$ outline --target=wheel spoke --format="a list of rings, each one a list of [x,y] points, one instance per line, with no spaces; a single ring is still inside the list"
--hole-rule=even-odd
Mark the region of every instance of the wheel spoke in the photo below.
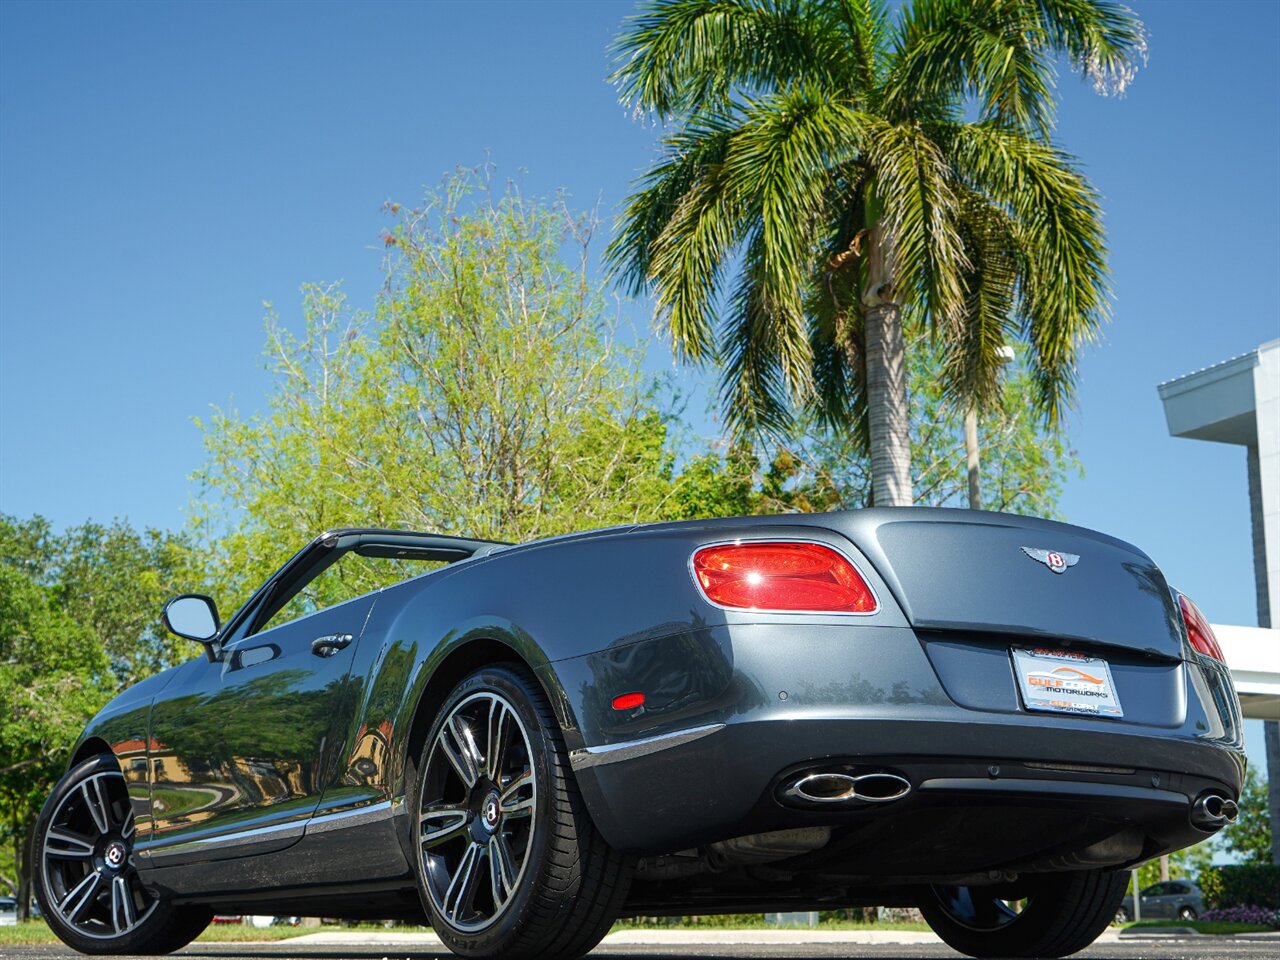
[[[136,829],[136,824],[132,805],[130,805],[120,831],[122,839],[127,840],[132,837]]]
[[[111,910],[112,924],[117,935],[122,934],[131,928],[135,922],[132,895],[124,876],[118,875],[112,878],[111,893]]]
[[[478,757],[478,751],[470,729],[464,721],[455,712],[447,721],[437,738],[439,746],[459,777],[468,789],[473,788],[479,779],[481,764]]]
[[[446,892],[444,900],[444,911],[447,917],[456,922],[459,920],[464,907],[468,905],[473,896],[473,890],[483,849],[478,844],[470,843],[467,847]]]
[[[83,909],[97,894],[102,875],[96,871],[86,875],[76,886],[72,888],[58,905],[58,909],[69,922],[74,922],[75,918]]]
[[[86,806],[100,834],[106,835],[110,830],[111,822],[110,808],[106,797],[102,789],[102,781],[100,777],[92,777],[81,784],[81,791],[84,797]]]
[[[535,793],[533,787],[533,770],[527,770],[508,785],[501,794],[500,805],[503,815],[508,818],[527,817],[531,815],[535,804]],[[523,797],[519,796],[520,792],[529,789],[528,796]]]
[[[510,895],[515,885],[516,871],[511,861],[511,855],[505,839],[501,834],[496,834],[490,838],[488,846],[488,855],[491,883],[495,908],[501,906]]]
[[[469,812],[465,807],[451,806],[434,806],[423,811],[421,816],[420,841],[422,847],[428,849],[439,845],[464,834],[470,818]]]
[[[489,711],[487,744],[485,756],[485,775],[492,781],[497,782],[500,775],[506,742],[508,738],[510,722],[510,712],[504,702],[494,698]]]
[[[60,827],[51,827],[46,834],[45,851],[47,856],[69,859],[87,859],[93,855],[95,848],[94,842],[90,839]]]

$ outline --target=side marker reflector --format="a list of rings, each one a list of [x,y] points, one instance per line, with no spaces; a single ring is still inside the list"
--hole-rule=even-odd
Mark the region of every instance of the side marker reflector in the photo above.
[[[613,709],[618,710],[629,710],[642,706],[645,701],[645,695],[641,692],[630,692],[618,696],[613,699],[612,704]]]

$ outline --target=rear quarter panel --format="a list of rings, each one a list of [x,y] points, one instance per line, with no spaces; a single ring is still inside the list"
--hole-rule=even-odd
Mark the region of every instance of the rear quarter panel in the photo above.
[[[824,529],[787,523],[780,517],[612,531],[509,548],[385,590],[361,640],[352,676],[363,702],[351,743],[380,729],[396,760],[374,788],[390,796],[403,795],[404,754],[416,707],[432,675],[450,655],[473,640],[497,640],[535,669],[553,703],[569,750],[675,729],[720,703],[744,703],[743,692],[736,689],[730,629],[748,629],[755,623],[857,623],[866,629],[907,630],[906,621],[879,576],[846,538]],[[793,616],[725,611],[704,601],[693,582],[688,560],[700,545],[739,537],[805,539],[832,545],[853,559],[879,598],[881,608],[873,615]],[[638,677],[650,699],[640,717],[614,718],[608,704],[623,676],[632,684]]]

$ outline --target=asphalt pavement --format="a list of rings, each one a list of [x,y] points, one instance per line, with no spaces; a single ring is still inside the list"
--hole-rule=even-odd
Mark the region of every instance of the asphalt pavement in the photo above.
[[[779,960],[810,960],[898,958],[954,958],[960,955],[939,943],[899,937],[899,942],[858,943],[849,940],[814,942],[801,931],[766,943],[750,936],[713,942],[703,937],[687,943],[665,938],[632,943],[632,938],[612,936],[591,953],[593,960],[612,958],[647,960],[682,958],[702,960],[753,960],[770,957]],[[253,958],[280,958],[286,960],[450,960],[454,956],[428,942],[383,941],[374,943],[301,943],[294,941],[267,943],[221,943],[193,944],[176,956],[209,960],[249,960]],[[1084,960],[1262,960],[1280,960],[1280,939],[1246,939],[1235,937],[1188,936],[1184,938],[1136,939],[1108,939],[1076,955]],[[49,960],[81,956],[59,945],[0,946],[0,960]]]

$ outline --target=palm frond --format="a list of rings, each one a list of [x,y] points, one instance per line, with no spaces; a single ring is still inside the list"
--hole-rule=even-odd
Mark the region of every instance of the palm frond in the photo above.
[[[725,163],[725,173],[751,201],[752,213],[758,214],[760,226],[758,259],[753,268],[760,305],[772,313],[778,327],[779,367],[791,394],[805,399],[812,389],[811,357],[804,306],[805,291],[816,259],[835,169],[857,158],[859,145],[866,139],[862,115],[815,88],[790,88],[774,96],[749,103],[745,125],[733,138]]]
[[[617,66],[610,79],[618,87],[622,101],[639,111],[650,111],[660,116],[691,116],[707,109],[722,110],[736,92],[751,95],[799,82],[822,82],[832,88],[845,88],[858,76],[857,50],[830,28],[831,6],[810,0],[651,0],[627,21],[613,49]]]
[[[791,397],[779,359],[785,347],[779,341],[781,327],[777,324],[766,295],[762,264],[766,257],[762,231],[757,229],[747,243],[739,283],[731,300],[722,334],[723,350],[720,395],[727,425],[736,438],[762,437],[773,439],[783,437],[791,423]]]
[[[964,275],[965,296],[963,320],[943,343],[944,360],[942,373],[947,399],[957,407],[973,407],[983,412],[999,405],[1001,398],[999,373],[1003,362],[1001,350],[1016,339],[1020,331],[1017,304],[1019,264],[1014,225],[1004,211],[981,196],[963,187],[958,187],[961,205],[961,233],[971,267]]]
[[[1099,94],[1123,94],[1140,66],[1145,64],[1147,55],[1146,30],[1141,20],[1129,7],[1107,0],[1035,0],[1034,4],[1050,49],[1068,56],[1074,69],[1088,77]]]
[[[885,87],[890,116],[908,114],[917,102],[962,95],[977,98],[981,120],[994,120],[1046,140],[1053,123],[1054,56],[1065,55],[1074,69],[1090,77],[1099,93],[1123,92],[1147,54],[1143,24],[1127,7],[1105,0],[942,0],[916,0],[900,22],[893,69]]]
[[[627,198],[625,205],[615,224],[615,236],[604,252],[604,263],[611,278],[622,284],[628,295],[641,296],[647,289],[653,257],[653,244],[667,227],[686,194],[714,174],[716,169],[724,160],[735,125],[728,116],[714,115],[692,122],[663,140],[663,159],[647,172],[640,181],[641,189]]]
[[[716,302],[719,276],[723,262],[732,257],[747,228],[747,201],[739,185],[726,175],[723,163],[702,166],[700,176],[684,191],[659,234],[649,243],[648,280],[654,295],[656,315],[666,320],[677,353],[697,363],[715,356],[714,333],[717,322]]]
[[[827,427],[844,431],[865,453],[868,442],[865,401],[866,365],[862,299],[866,213],[864,187],[871,171],[861,165],[849,164],[834,171],[832,190],[827,206],[826,246],[814,267],[806,302],[813,366],[814,393],[809,405],[809,414]]]
[[[1052,125],[1053,101],[1052,97],[1053,67],[1033,14],[1021,0],[995,0],[974,4],[961,0],[915,0],[900,23],[893,68],[886,82],[886,107],[891,118],[914,116],[918,104],[967,96],[976,97],[982,118],[993,119],[1044,136]]]
[[[1019,310],[1026,337],[1032,345],[1032,363],[1039,405],[1049,423],[1055,423],[1073,392],[1077,374],[1077,356],[1080,345],[1093,341],[1109,314],[1105,235],[1099,198],[1070,155],[1054,147],[992,124],[973,124],[958,129],[951,150],[952,159],[971,187],[1007,212],[1018,251],[1020,283]]]
[[[894,244],[898,278],[897,300],[908,303],[914,299],[928,311],[934,325],[951,326],[962,322],[964,295],[963,273],[970,268],[957,228],[958,201],[951,181],[952,173],[948,158],[923,129],[914,124],[890,124],[877,120],[867,124],[873,131],[869,145],[870,160],[875,172],[875,191]]]
[[[847,34],[854,53],[851,64],[853,74],[856,79],[858,92],[875,90],[879,87],[888,64],[890,30],[888,9],[883,0],[835,0],[834,6],[839,24]]]

